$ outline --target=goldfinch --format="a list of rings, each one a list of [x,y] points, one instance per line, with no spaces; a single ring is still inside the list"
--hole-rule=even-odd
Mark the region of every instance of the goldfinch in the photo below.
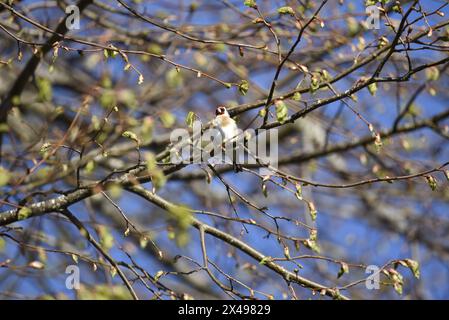
[[[238,134],[238,127],[235,121],[230,116],[227,110],[224,106],[218,106],[216,110],[216,116],[214,120],[214,126],[221,132],[223,141],[224,142],[235,140]]]
[[[236,150],[236,141],[238,140],[239,130],[235,120],[231,118],[227,110],[224,106],[218,106],[216,110],[216,116],[213,121],[214,127],[218,129],[221,132],[223,144],[227,142],[232,141],[234,145],[233,147],[234,151],[233,158],[233,167],[236,172],[242,171],[241,165],[237,164],[235,160],[237,159]]]

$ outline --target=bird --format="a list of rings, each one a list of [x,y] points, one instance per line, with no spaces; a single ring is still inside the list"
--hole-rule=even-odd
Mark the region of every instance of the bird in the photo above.
[[[215,127],[219,130],[222,135],[223,142],[231,141],[236,139],[239,133],[237,124],[235,120],[230,117],[229,113],[226,108],[227,107],[222,106],[218,106],[215,111],[216,115],[215,119],[213,121]]]
[[[214,127],[218,129],[222,135],[222,139],[223,143],[233,142],[233,163],[234,171],[237,172],[242,171],[242,167],[241,164],[237,164],[235,160],[237,159],[236,152],[236,146],[239,134],[239,129],[235,120],[231,118],[228,111],[225,107],[220,105],[215,109],[216,116],[213,122]]]

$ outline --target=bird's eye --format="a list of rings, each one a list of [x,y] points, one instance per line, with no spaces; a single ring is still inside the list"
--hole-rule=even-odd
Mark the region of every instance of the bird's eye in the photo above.
[[[218,107],[216,110],[216,115],[220,115],[224,114],[224,108],[222,107]]]

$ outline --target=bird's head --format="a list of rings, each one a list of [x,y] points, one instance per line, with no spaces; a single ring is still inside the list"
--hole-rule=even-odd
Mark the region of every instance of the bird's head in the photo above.
[[[227,110],[224,106],[218,106],[216,110],[216,116],[224,115],[229,116],[229,114]]]

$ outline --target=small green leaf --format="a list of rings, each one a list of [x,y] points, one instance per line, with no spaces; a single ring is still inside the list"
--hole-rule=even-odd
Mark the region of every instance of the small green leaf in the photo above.
[[[147,143],[151,142],[153,137],[154,123],[154,119],[151,117],[148,116],[144,118],[143,121],[141,128],[141,133],[143,141],[145,141],[145,143]]]
[[[377,91],[377,83],[374,82],[368,85],[368,89],[369,93],[373,96],[375,96]]]
[[[140,143],[140,141],[136,134],[131,131],[126,131],[122,133],[122,136],[126,138],[130,139],[136,142],[137,145],[141,144]]]
[[[151,179],[154,189],[157,190],[163,187],[166,183],[167,179],[163,171],[161,170],[153,170],[151,173]]]
[[[277,119],[280,123],[284,123],[288,118],[288,108],[286,104],[283,100],[277,100],[275,101],[276,111],[276,115]]]
[[[287,259],[291,259],[290,254],[290,252],[288,246],[284,246],[284,255]]]
[[[313,74],[311,80],[310,86],[311,90],[311,93],[313,93],[319,89],[320,85],[320,78],[315,74]]]
[[[312,241],[311,239],[308,239],[303,242],[303,243],[305,246],[306,247],[317,253],[321,252],[320,251],[320,249],[316,241]]]
[[[265,198],[269,197],[268,196],[268,193],[266,184],[264,183],[262,183],[262,191]]]
[[[154,280],[157,282],[161,277],[162,276],[164,275],[164,271],[161,270],[157,272],[154,277]]]
[[[319,253],[320,251],[320,249],[317,243],[317,231],[316,229],[312,229],[310,230],[309,239],[303,241],[304,246],[305,246],[315,252]]]
[[[170,128],[171,127],[175,124],[176,120],[175,116],[170,112],[166,111],[163,111],[160,116],[160,118],[164,127],[166,128]]]
[[[142,236],[141,238],[140,236],[139,243],[140,247],[143,249],[145,249],[147,245],[149,240],[148,239],[146,236]]]
[[[257,8],[257,5],[255,0],[245,0],[244,3],[245,6],[252,8]]]
[[[295,185],[296,191],[295,195],[298,199],[299,200],[303,200],[302,191],[302,187],[299,183]]]
[[[311,229],[310,231],[309,238],[310,240],[315,241],[317,240],[317,233],[318,233],[316,229]]]
[[[387,276],[392,280],[394,289],[398,294],[402,295],[403,291],[403,277],[397,270],[390,268],[392,269],[388,269]]]
[[[315,206],[313,202],[309,201],[306,203],[308,203],[309,213],[313,221],[315,221],[317,216],[317,211]]]
[[[380,152],[381,147],[382,149],[383,143],[381,137],[379,133],[376,133],[375,136],[375,141],[374,141],[377,153],[378,152]]]
[[[107,251],[108,251],[113,247],[114,243],[114,238],[109,228],[105,226],[102,225],[97,228],[98,232],[101,246]]]
[[[124,237],[128,237],[130,232],[130,228],[129,227],[125,230],[124,235]]]
[[[148,171],[150,171],[150,172],[156,169],[157,168],[157,164],[155,155],[153,153],[149,152],[146,152],[144,156],[146,163]]]
[[[154,54],[159,55],[163,54],[163,50],[161,46],[159,44],[155,43],[152,43],[148,46],[147,51],[150,53]]]
[[[407,259],[403,260],[412,272],[415,278],[418,279],[420,278],[420,267],[418,262],[414,260],[410,259]]]
[[[38,89],[38,96],[39,100],[43,102],[47,102],[52,100],[52,85],[50,81],[48,79],[39,77],[37,78],[36,79],[36,85]]]
[[[295,92],[292,97],[292,100],[296,101],[300,101],[301,99],[301,93],[299,92]]]
[[[400,13],[401,12],[401,8],[399,4],[395,4],[394,6],[393,4],[392,11],[393,11],[397,13]]]
[[[346,21],[347,27],[348,32],[351,37],[355,35],[359,32],[360,28],[360,24],[359,24],[358,20],[353,17],[349,17]]]
[[[175,232],[173,231],[168,231],[167,234],[168,239],[173,240],[175,239]]]
[[[92,173],[94,171],[95,167],[95,162],[93,160],[89,160],[85,167],[86,174],[87,173]]]
[[[277,9],[278,13],[281,14],[288,14],[292,16],[294,16],[295,13],[292,7],[288,6],[283,6],[285,7],[281,7]]]
[[[344,262],[340,262],[340,270],[339,270],[337,278],[340,278],[343,274],[348,273],[349,273],[349,268],[348,264]]]
[[[320,71],[322,72],[321,73],[323,77],[324,81],[326,81],[330,80],[330,75],[326,69],[324,69]]]
[[[247,91],[248,93],[249,87],[249,82],[246,80],[241,80],[238,86],[239,91],[242,95],[246,95]]]
[[[26,219],[32,214],[32,210],[31,209],[26,207],[23,207],[19,210],[18,215],[18,220],[22,220]]]
[[[106,59],[107,58],[115,58],[118,54],[119,53],[115,50],[113,49],[118,49],[115,46],[111,45],[109,45],[110,49],[105,49],[104,48],[103,53]]]
[[[226,48],[225,44],[223,43],[217,43],[213,45],[213,49],[217,52],[224,52]]]
[[[358,102],[358,98],[356,94],[353,94],[349,96],[350,99],[355,102]]]
[[[188,207],[187,207],[183,205],[176,205],[171,207],[170,207],[169,211],[170,215],[171,218],[177,222],[177,226],[181,229],[186,229],[190,227],[192,222],[192,214]]]
[[[101,89],[100,101],[99,99],[100,105],[104,108],[108,109],[112,106],[117,103],[117,98],[116,93],[114,90],[110,89],[103,89],[102,91]]]
[[[189,229],[192,223],[192,212],[187,206],[183,205],[174,205],[169,208],[168,212],[171,221],[175,223],[176,230],[175,237],[176,243],[179,247],[183,247],[189,243],[190,239]]]
[[[403,291],[403,284],[399,282],[395,282],[393,285],[396,292],[400,295],[402,295]]]
[[[165,78],[167,85],[171,88],[176,88],[182,86],[184,82],[183,76],[181,72],[180,72],[175,68],[173,69],[171,69],[166,73]]]
[[[45,264],[47,261],[47,253],[44,248],[40,247],[37,250],[39,258],[39,260]]]
[[[384,47],[388,45],[389,43],[389,42],[388,38],[387,38],[383,36],[379,38],[378,47],[379,49]]]
[[[260,265],[264,265],[268,262],[272,261],[272,257],[270,256],[267,256],[263,257],[261,261],[259,263]]]
[[[427,68],[425,71],[427,80],[431,81],[435,81],[438,80],[439,76],[440,76],[440,72],[438,68],[434,66],[433,67]]]
[[[185,121],[188,127],[191,128],[193,127],[193,124],[196,118],[196,116],[194,112],[193,111],[189,111],[186,117],[186,120]]]
[[[429,175],[425,177],[429,186],[433,192],[434,191],[437,189],[437,181],[433,176]]]

